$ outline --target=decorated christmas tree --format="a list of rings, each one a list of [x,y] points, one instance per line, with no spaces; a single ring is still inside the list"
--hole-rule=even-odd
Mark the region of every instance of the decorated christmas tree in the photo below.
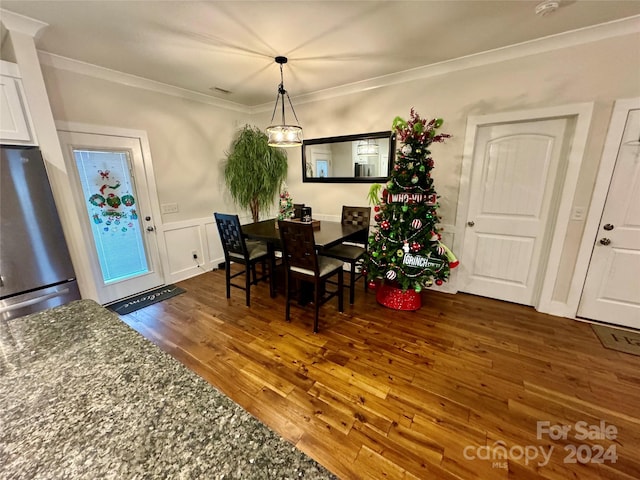
[[[369,239],[369,247],[364,266],[369,282],[378,281],[377,298],[379,302],[392,308],[411,310],[420,308],[419,291],[434,284],[441,285],[448,277],[451,269],[459,264],[454,255],[442,242],[438,227],[438,198],[431,175],[434,164],[429,148],[432,143],[442,142],[451,135],[436,132],[443,123],[442,119],[424,120],[412,108],[408,122],[400,117],[395,118],[392,127],[399,145],[393,170],[386,185],[371,192],[377,225]]]

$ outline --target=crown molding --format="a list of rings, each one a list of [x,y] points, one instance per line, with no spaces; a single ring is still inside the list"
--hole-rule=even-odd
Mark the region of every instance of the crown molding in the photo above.
[[[291,98],[298,104],[309,103],[354,94],[420,79],[429,78],[467,69],[506,61],[616,37],[640,32],[640,14],[622,19],[578,29],[496,49],[369,79],[297,96]],[[53,67],[122,84],[195,101],[246,114],[254,114],[266,112],[273,108],[272,102],[254,106],[246,106],[197,92],[76,60],[39,50],[38,52],[41,63]]]
[[[14,31],[22,33],[34,38],[49,24],[0,8],[0,20],[4,26],[9,31]]]
[[[217,98],[190,90],[134,75],[103,67],[39,50],[38,55],[41,64],[60,69],[124,85],[182,98],[246,114],[250,114],[250,108],[243,105]]]
[[[330,99],[341,96],[354,94],[420,79],[438,76],[471,68],[487,65],[589,43],[615,37],[638,33],[640,32],[640,14],[631,17],[570,31],[462,57],[357,82],[298,96],[292,98],[296,105]],[[271,104],[262,104],[252,108],[250,113],[257,113],[267,111],[271,108]]]

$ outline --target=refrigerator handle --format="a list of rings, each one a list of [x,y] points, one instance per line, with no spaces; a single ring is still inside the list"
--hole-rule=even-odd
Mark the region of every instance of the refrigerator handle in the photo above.
[[[2,313],[14,310],[25,307],[48,300],[55,297],[67,294],[69,293],[69,288],[65,288],[42,296],[30,299],[25,301],[0,308],[0,313]]]

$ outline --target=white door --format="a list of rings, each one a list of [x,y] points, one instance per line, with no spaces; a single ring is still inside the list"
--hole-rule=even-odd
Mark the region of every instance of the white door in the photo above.
[[[628,115],[614,170],[597,235],[577,316],[640,329],[640,110],[631,110]]]
[[[59,135],[68,170],[74,177],[74,196],[84,213],[83,231],[86,243],[93,246],[91,250],[92,271],[100,303],[105,304],[163,285],[164,281],[162,272],[146,177],[143,153],[139,138],[60,131]]]
[[[565,118],[483,126],[478,129],[473,157],[468,214],[459,274],[460,290],[466,292],[532,306],[537,295],[539,266],[547,243],[549,218],[555,211],[552,204],[556,187],[567,121]]]

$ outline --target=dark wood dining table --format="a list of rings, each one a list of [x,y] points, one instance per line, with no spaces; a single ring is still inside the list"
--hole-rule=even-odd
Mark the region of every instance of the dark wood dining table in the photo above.
[[[343,224],[340,222],[321,220],[318,228],[314,228],[314,233],[315,243],[319,250],[325,249],[347,240],[368,228],[361,225],[355,225]],[[271,243],[277,248],[280,243],[280,237],[279,230],[275,227],[276,219],[269,219],[253,223],[242,225],[242,230],[247,239],[260,240]]]
[[[314,228],[314,235],[315,243],[320,253],[324,250],[356,236],[364,230],[368,230],[368,227],[360,225],[343,224],[340,222],[321,220],[318,228]],[[276,227],[276,219],[270,219],[242,225],[242,230],[247,239],[266,241],[270,255],[272,272],[276,271],[276,264],[274,252],[281,248],[280,231]],[[272,275],[272,292],[275,292],[277,286],[276,275]]]

